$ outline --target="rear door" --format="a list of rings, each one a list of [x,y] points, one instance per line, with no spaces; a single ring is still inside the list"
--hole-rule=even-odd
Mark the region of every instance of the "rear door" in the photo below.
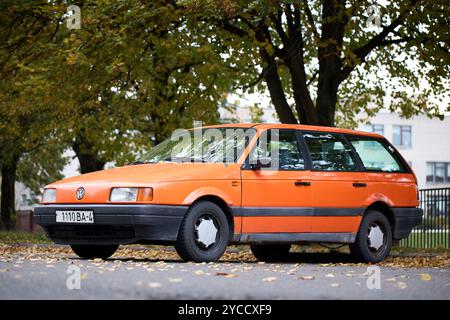
[[[257,144],[250,152],[250,159],[272,157],[272,167],[255,170],[251,169],[248,159],[241,172],[242,178],[242,233],[250,234],[259,233],[301,233],[310,231],[310,223],[313,212],[312,208],[313,202],[309,176],[310,172],[305,165],[305,148],[299,144],[299,134],[297,130],[277,129],[273,129],[265,131],[259,139]]]
[[[314,202],[314,218],[311,224],[311,232],[326,233],[357,232],[366,200],[369,194],[368,189],[368,178],[362,166],[361,161],[355,153],[352,146],[342,134],[323,132],[303,132],[303,137],[308,149],[311,162],[311,186]]]
[[[349,135],[348,139],[359,156],[367,173],[369,181],[369,191],[373,196],[374,200],[381,200],[394,207],[414,207],[418,205],[416,180],[405,162],[395,149],[386,140],[363,136],[357,136]]]

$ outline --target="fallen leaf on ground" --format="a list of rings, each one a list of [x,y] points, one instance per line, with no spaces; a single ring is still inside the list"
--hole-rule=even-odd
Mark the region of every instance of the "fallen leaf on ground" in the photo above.
[[[221,272],[218,272],[214,275],[218,276],[222,276],[226,278],[234,278],[239,276],[237,274],[233,274]]]
[[[386,279],[386,281],[390,282],[394,282],[397,280],[395,279],[397,278],[394,277]]]
[[[182,279],[180,278],[169,278],[168,281],[173,283],[177,283],[182,282]]]
[[[406,283],[404,282],[398,282],[397,285],[400,289],[406,289],[408,287]]]
[[[271,282],[276,280],[278,278],[274,277],[265,277],[267,278],[263,278],[262,281],[267,282]]]
[[[300,276],[299,279],[304,280],[313,280],[316,278],[313,276]]]
[[[336,276],[334,274],[330,273],[325,276],[327,278],[333,278]]]
[[[421,275],[420,273],[421,280],[426,281],[430,281],[432,278],[430,274],[426,273],[422,273]]]
[[[157,282],[152,282],[148,283],[148,286],[151,288],[157,288],[161,287],[161,284]]]
[[[341,286],[337,283],[333,283],[332,282],[331,287],[335,287],[334,288]]]

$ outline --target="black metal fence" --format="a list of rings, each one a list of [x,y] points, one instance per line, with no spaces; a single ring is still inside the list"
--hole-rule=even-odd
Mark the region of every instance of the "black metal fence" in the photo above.
[[[450,209],[450,188],[437,188],[435,189],[424,189],[420,190],[419,195],[420,206],[424,211],[423,222],[419,225],[415,227],[409,237],[400,241],[400,246],[403,247],[426,248],[450,248],[450,221],[449,217]]]

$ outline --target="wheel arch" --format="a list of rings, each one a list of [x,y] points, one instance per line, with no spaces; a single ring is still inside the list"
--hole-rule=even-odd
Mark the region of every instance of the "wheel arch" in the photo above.
[[[207,195],[203,195],[194,200],[189,206],[190,207],[191,207],[197,203],[203,201],[208,201],[213,203],[220,207],[221,209],[224,213],[227,219],[230,229],[230,242],[233,237],[235,228],[234,227],[234,221],[231,209],[225,200],[224,200],[220,197],[216,195],[209,194]]]
[[[395,221],[394,214],[391,208],[386,202],[380,201],[376,201],[367,206],[366,208],[363,215],[365,215],[368,211],[373,210],[375,210],[381,212],[388,220],[391,226],[392,232],[394,229],[395,225]]]

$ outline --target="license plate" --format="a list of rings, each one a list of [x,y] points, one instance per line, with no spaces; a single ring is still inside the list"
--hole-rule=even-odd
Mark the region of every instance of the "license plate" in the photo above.
[[[85,211],[69,210],[59,211],[60,210],[56,211],[56,222],[63,223],[94,223],[94,216],[93,211]]]

